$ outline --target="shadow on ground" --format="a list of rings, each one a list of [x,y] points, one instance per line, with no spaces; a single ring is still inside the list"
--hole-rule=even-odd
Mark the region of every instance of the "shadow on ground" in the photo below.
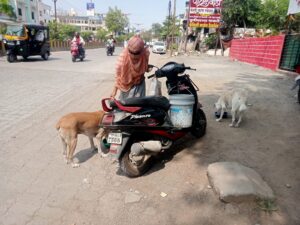
[[[297,213],[299,210],[300,182],[299,165],[300,152],[297,150],[300,143],[300,119],[299,115],[300,107],[292,96],[295,94],[290,91],[292,84],[289,80],[278,76],[269,76],[252,73],[239,73],[236,77],[236,81],[225,83],[221,91],[236,88],[246,88],[249,92],[249,102],[251,105],[246,112],[245,117],[241,124],[240,128],[229,128],[230,119],[226,119],[219,123],[215,121],[213,104],[217,99],[218,95],[200,95],[208,121],[207,133],[205,137],[200,140],[185,140],[189,143],[182,143],[182,147],[180,151],[184,148],[190,148],[183,153],[192,156],[200,169],[206,168],[211,163],[221,161],[235,161],[256,170],[270,186],[275,193],[280,210],[267,215],[263,211],[258,209],[256,204],[245,205],[241,204],[235,206],[237,213],[230,217],[224,208],[224,204],[217,200],[217,196],[204,190],[184,194],[181,198],[185,199],[188,206],[191,210],[196,205],[208,213],[207,217],[214,217],[214,219],[203,220],[203,216],[197,221],[205,221],[205,224],[232,224],[233,222],[239,224],[299,224],[300,218]],[[292,183],[295,188],[287,190],[285,183]]]

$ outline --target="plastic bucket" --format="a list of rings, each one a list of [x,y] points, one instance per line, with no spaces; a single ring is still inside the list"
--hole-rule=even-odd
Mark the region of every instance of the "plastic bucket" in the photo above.
[[[193,107],[195,103],[195,99],[193,95],[185,94],[175,94],[169,96],[171,106],[170,109],[170,116],[173,126],[181,128],[187,128],[192,126],[193,111]]]

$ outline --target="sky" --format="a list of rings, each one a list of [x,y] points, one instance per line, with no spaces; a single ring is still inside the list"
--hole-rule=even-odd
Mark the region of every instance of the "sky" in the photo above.
[[[118,7],[123,13],[128,14],[131,26],[133,26],[139,29],[150,29],[152,24],[157,22],[162,23],[168,14],[168,6],[169,0],[93,0],[95,7],[95,11],[98,13],[106,13],[109,7]],[[57,8],[69,11],[72,7],[80,15],[86,15],[86,3],[92,0],[57,0]],[[185,9],[185,4],[186,0],[176,0],[176,15],[183,14]],[[54,9],[53,0],[43,0],[43,2],[49,5]],[[172,11],[173,9],[173,4],[174,0],[172,0]]]

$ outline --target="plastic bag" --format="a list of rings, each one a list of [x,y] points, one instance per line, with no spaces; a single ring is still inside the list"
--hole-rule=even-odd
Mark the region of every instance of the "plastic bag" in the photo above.
[[[150,96],[162,96],[161,86],[161,82],[155,77],[150,81],[150,84],[148,94]]]

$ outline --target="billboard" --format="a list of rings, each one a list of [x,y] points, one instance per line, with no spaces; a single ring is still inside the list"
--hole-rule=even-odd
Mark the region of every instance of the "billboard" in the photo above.
[[[221,16],[221,11],[222,1],[224,0],[190,0],[189,25],[189,27],[194,27],[211,28],[215,28],[219,27],[220,20]]]
[[[94,7],[94,3],[87,3],[87,10],[94,10],[95,6]]]
[[[94,3],[90,2],[91,3],[87,3],[87,16],[95,16],[95,7]]]
[[[293,14],[299,13],[300,11],[300,0],[290,0],[289,2],[288,15]]]

